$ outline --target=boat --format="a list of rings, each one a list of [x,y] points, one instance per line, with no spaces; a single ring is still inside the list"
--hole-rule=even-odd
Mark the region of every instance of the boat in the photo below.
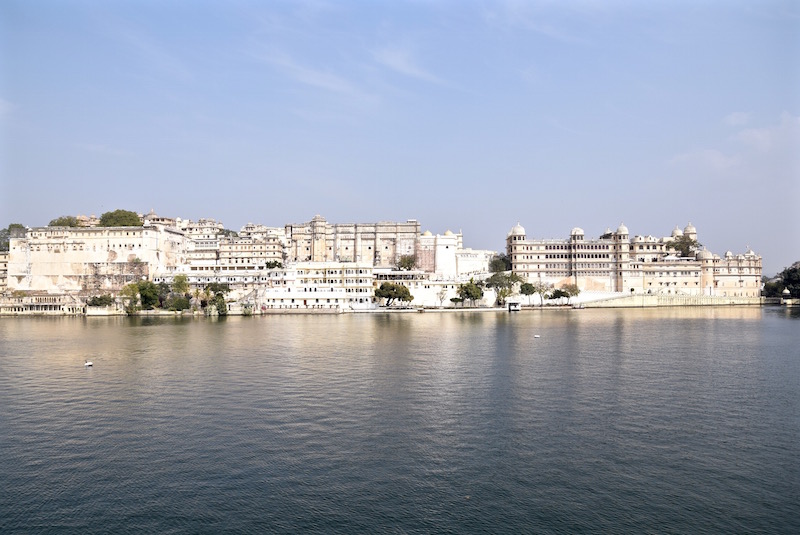
[[[87,367],[91,367],[93,366],[93,362],[91,361],[85,360],[85,362],[84,366]]]

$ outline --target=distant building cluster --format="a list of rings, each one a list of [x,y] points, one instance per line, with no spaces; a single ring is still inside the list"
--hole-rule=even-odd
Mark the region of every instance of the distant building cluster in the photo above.
[[[249,223],[236,232],[227,231],[221,222],[211,219],[190,220],[161,217],[152,212],[141,217],[142,227],[101,227],[97,217],[77,216],[77,227],[35,227],[10,238],[8,252],[0,253],[0,312],[78,310],[86,298],[106,294],[117,295],[127,284],[144,280],[169,283],[182,274],[195,294],[215,283],[228,286],[231,306],[249,306],[257,310],[310,309],[364,310],[379,306],[374,291],[385,281],[409,287],[415,306],[450,306],[461,284],[487,279],[492,260],[500,256],[496,251],[465,249],[461,233],[434,234],[422,230],[419,221],[333,224],[318,215],[307,222],[271,227]],[[698,247],[688,255],[679,255],[670,246],[683,236],[696,241],[698,231],[691,225],[666,237],[630,236],[625,225],[589,240],[580,228],[574,228],[567,239],[532,239],[518,223],[506,237],[506,254],[512,271],[525,282],[545,284],[554,288],[576,285],[585,295],[642,294],[701,296],[758,297],[761,286],[761,257],[750,251],[737,255],[728,252],[722,258]],[[485,303],[494,300],[489,291]]]

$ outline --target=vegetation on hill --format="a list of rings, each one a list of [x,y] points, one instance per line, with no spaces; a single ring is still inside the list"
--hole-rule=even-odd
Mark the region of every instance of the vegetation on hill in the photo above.
[[[75,227],[79,226],[77,218],[74,216],[69,216],[65,215],[52,220],[49,222],[48,226],[55,227]]]
[[[142,226],[143,224],[136,212],[119,209],[110,212],[106,212],[101,215],[99,223],[99,226],[104,227],[129,226]]]
[[[764,285],[763,294],[766,297],[782,297],[784,289],[788,289],[792,298],[800,298],[800,261],[794,263],[789,267],[785,269],[774,279],[770,281],[766,281]]]
[[[10,223],[6,229],[0,229],[0,252],[8,251],[9,249],[10,238],[15,236],[25,231],[26,227],[19,223]]]

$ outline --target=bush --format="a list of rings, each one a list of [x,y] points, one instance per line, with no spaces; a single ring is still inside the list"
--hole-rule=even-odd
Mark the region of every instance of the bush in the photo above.
[[[115,303],[115,299],[109,294],[105,294],[100,296],[93,296],[87,300],[87,306],[103,307],[112,305]]]
[[[182,295],[171,295],[165,300],[164,307],[171,311],[187,310],[191,308],[191,305],[189,299]]]

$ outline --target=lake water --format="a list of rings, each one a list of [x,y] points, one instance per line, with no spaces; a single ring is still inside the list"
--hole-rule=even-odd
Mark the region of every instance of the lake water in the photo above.
[[[5,318],[0,321],[0,533],[631,533],[800,533],[800,311],[775,307],[449,313],[158,319],[118,318]]]

